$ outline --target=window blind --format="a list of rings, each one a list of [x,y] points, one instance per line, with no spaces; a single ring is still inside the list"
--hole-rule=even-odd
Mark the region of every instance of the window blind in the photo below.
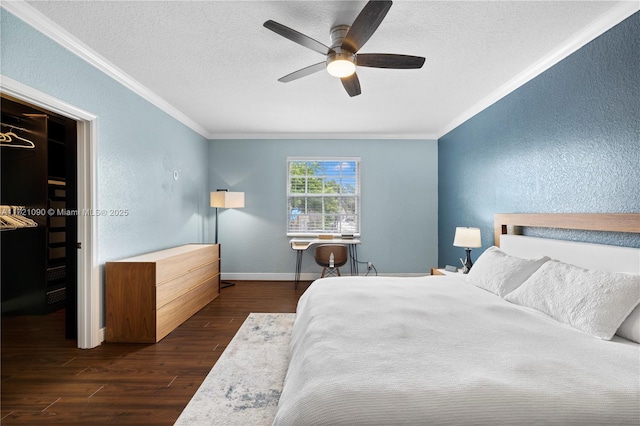
[[[360,235],[360,157],[287,157],[287,236],[314,236],[320,234],[329,234],[336,235],[347,234]]]

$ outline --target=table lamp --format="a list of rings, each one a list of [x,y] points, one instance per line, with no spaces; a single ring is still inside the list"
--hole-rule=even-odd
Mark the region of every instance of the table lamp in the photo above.
[[[466,254],[466,259],[463,263],[463,273],[467,274],[472,267],[472,263],[470,255],[471,248],[477,248],[481,247],[481,234],[479,228],[461,227],[456,227],[456,229],[453,246],[465,248]]]

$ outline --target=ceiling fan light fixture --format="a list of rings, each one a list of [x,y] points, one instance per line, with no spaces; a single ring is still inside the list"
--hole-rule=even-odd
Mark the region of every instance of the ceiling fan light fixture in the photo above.
[[[324,67],[330,75],[340,78],[343,86],[351,98],[361,94],[359,79],[355,72],[357,67],[397,69],[417,69],[422,67],[425,61],[424,57],[407,55],[378,53],[358,54],[359,51],[374,33],[385,17],[392,4],[392,0],[369,0],[357,16],[351,25],[335,25],[330,29],[331,47],[327,46],[314,39],[295,30],[271,20],[264,22],[264,27],[287,39],[321,54],[325,56],[325,60],[303,68],[286,75],[277,81],[285,83],[319,72]]]
[[[353,55],[346,53],[336,53],[336,54],[328,56],[327,61],[327,65],[326,69],[329,74],[335,77],[342,78],[347,77],[353,74],[356,70],[356,66],[353,59]]]

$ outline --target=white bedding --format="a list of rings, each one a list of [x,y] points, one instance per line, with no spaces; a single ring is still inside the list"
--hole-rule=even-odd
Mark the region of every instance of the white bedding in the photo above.
[[[640,424],[640,345],[621,339],[605,341],[587,335],[529,308],[514,305],[491,293],[466,283],[464,277],[448,276],[412,277],[346,277],[321,279],[312,284],[300,300],[292,337],[290,362],[274,425],[489,425],[566,424],[587,425]]]

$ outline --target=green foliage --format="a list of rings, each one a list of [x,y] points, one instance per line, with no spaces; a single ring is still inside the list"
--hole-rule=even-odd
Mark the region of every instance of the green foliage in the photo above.
[[[291,215],[290,221],[294,221],[299,215],[304,215],[306,223],[303,228],[321,230],[325,232],[340,231],[341,216],[346,212],[349,218],[355,216],[355,201],[349,197],[344,198],[340,195],[355,194],[355,178],[353,174],[341,177],[345,173],[345,169],[340,169],[342,163],[338,161],[327,162],[323,161],[295,161],[289,163],[289,194],[289,211]],[[336,170],[341,170],[341,173],[331,173]],[[293,194],[302,194],[299,198]],[[329,170],[324,170],[325,166]]]

